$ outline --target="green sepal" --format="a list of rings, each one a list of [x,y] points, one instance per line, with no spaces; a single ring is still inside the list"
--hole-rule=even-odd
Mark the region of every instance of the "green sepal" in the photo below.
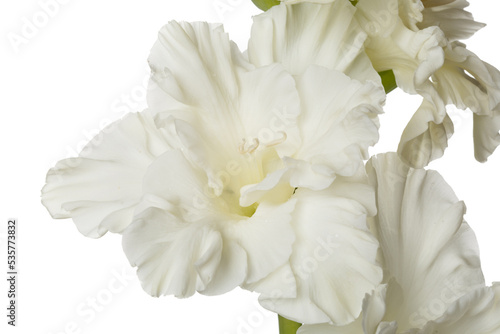
[[[266,11],[272,7],[280,4],[280,1],[276,0],[252,0],[253,3],[260,9],[264,11]]]

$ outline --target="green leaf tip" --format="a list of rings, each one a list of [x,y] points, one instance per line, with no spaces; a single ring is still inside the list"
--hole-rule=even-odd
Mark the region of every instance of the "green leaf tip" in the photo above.
[[[296,334],[298,329],[298,328],[302,326],[302,324],[289,320],[279,315],[278,314],[279,324],[279,334]]]

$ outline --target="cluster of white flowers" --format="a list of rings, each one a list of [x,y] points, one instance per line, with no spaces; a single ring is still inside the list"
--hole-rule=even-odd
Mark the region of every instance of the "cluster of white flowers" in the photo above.
[[[247,52],[242,53],[218,24],[171,22],[162,28],[148,58],[152,73],[148,91],[148,110],[130,114],[105,129],[97,141],[91,141],[78,157],[62,160],[49,171],[41,200],[54,218],[72,218],[80,232],[96,239],[109,231],[122,234],[124,252],[137,273],[145,291],[154,296],[165,295],[188,297],[196,293],[218,295],[239,287],[258,292],[262,306],[303,325],[297,333],[355,333],[363,334],[420,333],[500,334],[500,284],[485,287],[475,236],[463,218],[465,208],[439,174],[422,168],[442,155],[454,128],[444,106],[450,104],[474,112],[474,138],[476,159],[484,162],[500,142],[500,72],[474,55],[458,40],[467,38],[484,25],[474,21],[464,0],[314,0],[284,2],[255,17]],[[379,72],[392,71],[398,87],[411,94],[420,94],[424,99],[402,135],[398,152],[369,157],[367,149],[378,141],[378,121],[386,96]]]

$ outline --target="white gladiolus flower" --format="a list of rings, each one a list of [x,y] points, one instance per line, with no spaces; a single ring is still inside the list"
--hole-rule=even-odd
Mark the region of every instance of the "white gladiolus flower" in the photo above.
[[[248,62],[219,26],[171,22],[163,28],[149,58],[152,74],[148,97],[149,111],[129,115],[112,125],[86,147],[79,158],[64,160],[49,172],[41,200],[55,218],[73,218],[80,231],[89,237],[100,237],[108,231],[122,233],[124,250],[132,265],[136,266],[144,288],[150,294],[186,297],[198,292],[210,295],[224,293],[240,285],[261,292],[263,300],[277,297],[309,301],[310,310],[301,315],[300,321],[313,322],[317,319],[345,324],[359,316],[363,296],[381,282],[382,274],[375,260],[378,244],[366,225],[366,217],[374,214],[373,190],[359,175],[369,146],[378,141],[378,118],[385,95],[380,85],[369,81],[356,81],[340,71],[312,64],[293,76],[283,65],[276,63],[254,65]],[[339,303],[328,303],[317,291],[338,291]],[[312,272],[304,259],[319,257]],[[345,273],[360,278],[351,284]],[[286,307],[290,314],[297,314],[295,307]],[[324,243],[327,250],[316,249]],[[331,268],[339,272],[330,276]]]
[[[500,332],[500,284],[495,284],[491,287],[485,287],[479,261],[479,252],[474,234],[463,218],[465,207],[437,172],[409,168],[393,153],[374,157],[368,164],[367,169],[372,183],[376,185],[378,214],[373,221],[372,227],[380,243],[380,255],[384,270],[384,283],[364,299],[362,316],[348,326],[334,326],[326,324],[301,327],[299,334],[331,334],[335,333],[364,334],[386,333],[429,334],[433,333],[454,334],[491,334]]]
[[[469,37],[484,25],[474,21],[471,15],[463,9],[467,6],[467,1],[371,0],[360,0],[357,4],[356,18],[370,37],[366,47],[366,51],[377,71],[393,70],[398,86],[408,93],[421,95],[424,99],[421,105],[412,118],[402,135],[398,151],[403,161],[415,167],[423,167],[433,160],[442,156],[453,131],[453,125],[445,109],[445,104],[453,104],[462,109],[469,108],[474,114],[474,134],[475,156],[478,161],[484,162],[500,143],[500,72],[490,65],[482,61],[474,54],[466,49],[457,39]]]

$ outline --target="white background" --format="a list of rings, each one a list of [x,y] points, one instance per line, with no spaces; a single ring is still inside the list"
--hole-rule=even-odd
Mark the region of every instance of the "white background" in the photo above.
[[[47,170],[59,160],[74,155],[100,129],[111,121],[121,118],[125,112],[139,111],[145,107],[144,84],[148,74],[146,59],[160,27],[171,20],[223,22],[231,37],[245,50],[251,23],[250,17],[260,12],[249,0],[148,0],[68,1],[57,8],[45,23],[40,15],[42,9],[38,0],[13,1],[0,4],[1,39],[0,86],[1,105],[1,181],[0,218],[2,225],[0,236],[0,268],[6,268],[6,218],[15,217],[19,220],[18,246],[19,274],[18,327],[8,332],[53,334],[60,333],[232,333],[277,333],[276,316],[257,306],[255,295],[240,290],[218,297],[197,296],[183,301],[172,297],[152,298],[143,292],[121,249],[121,237],[109,234],[98,240],[87,239],[78,233],[71,220],[53,220],[41,204],[39,196]],[[430,166],[441,172],[457,194],[468,205],[467,220],[476,232],[480,245],[484,272],[488,283],[500,279],[499,255],[500,209],[500,151],[486,164],[478,164],[473,158],[470,114],[451,110],[457,133],[452,139],[444,158]],[[471,10],[478,21],[485,22],[489,25],[467,42],[469,48],[494,65],[500,66],[498,4],[472,0]],[[396,91],[389,95],[385,114],[381,119],[381,140],[373,152],[395,150],[402,129],[419,103],[419,99]],[[39,27],[16,50],[8,40],[9,33],[21,35],[26,21],[38,20]],[[6,328],[6,281],[2,277],[0,287],[0,328]],[[96,299],[95,309],[90,305]]]

